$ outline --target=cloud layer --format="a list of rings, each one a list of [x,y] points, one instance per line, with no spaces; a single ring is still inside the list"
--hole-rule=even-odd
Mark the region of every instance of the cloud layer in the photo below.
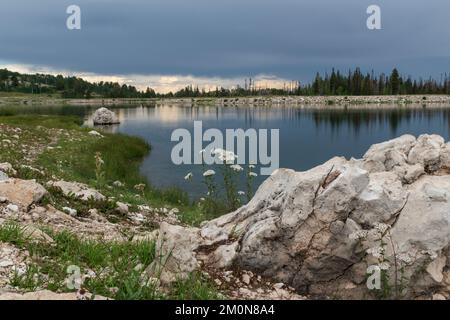
[[[153,81],[156,87],[162,83],[194,80],[208,85],[220,80],[232,85],[246,77],[260,74],[273,75],[278,79],[310,80],[317,71],[324,72],[334,66],[343,69],[359,66],[365,70],[388,71],[395,66],[414,76],[439,76],[441,72],[450,72],[450,40],[448,36],[450,4],[448,0],[339,0],[126,0],[39,0],[2,0],[0,4],[0,61],[30,66],[41,66],[51,70],[68,70],[92,75],[111,76],[133,81]],[[66,27],[66,8],[72,4],[80,5],[82,12],[82,30],[69,32]],[[372,4],[380,5],[382,12],[382,30],[371,31],[366,28],[366,8]]]

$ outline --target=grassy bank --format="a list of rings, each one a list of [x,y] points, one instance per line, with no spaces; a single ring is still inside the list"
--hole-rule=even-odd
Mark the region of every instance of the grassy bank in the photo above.
[[[42,205],[49,204],[61,210],[64,206],[76,209],[80,217],[87,216],[89,209],[94,208],[111,222],[119,222],[127,219],[115,210],[115,200],[130,204],[130,211],[136,211],[138,205],[179,209],[179,217],[184,223],[197,224],[206,218],[196,204],[190,203],[187,194],[177,189],[168,189],[162,190],[153,188],[138,171],[143,158],[151,151],[151,146],[141,139],[120,134],[110,134],[99,131],[102,136],[89,134],[92,129],[82,127],[80,118],[68,116],[41,116],[2,115],[0,119],[0,163],[9,161],[17,171],[16,177],[24,179],[35,179],[47,188],[49,194],[42,200]],[[84,282],[84,288],[91,293],[117,299],[216,299],[222,297],[208,279],[200,274],[192,274],[189,279],[177,282],[169,288],[161,288],[153,284],[150,279],[142,279],[143,270],[155,259],[155,243],[151,241],[134,242],[130,241],[120,242],[83,239],[69,232],[58,232],[51,230],[44,225],[40,227],[53,239],[53,243],[37,242],[27,237],[24,229],[15,222],[7,222],[0,226],[0,243],[9,243],[20,249],[29,252],[30,259],[25,273],[13,275],[10,281],[11,285],[26,291],[32,291],[43,288],[58,292],[69,292],[67,285],[67,268],[72,265],[80,266],[82,274],[92,274]],[[63,194],[58,190],[45,185],[49,180],[64,180],[84,183],[100,191],[109,200],[84,202]],[[142,225],[142,232],[154,230],[156,225]]]
[[[186,193],[176,188],[161,189],[153,188],[139,172],[140,165],[144,157],[151,151],[151,147],[141,139],[120,134],[110,134],[101,132],[103,137],[94,136],[89,133],[92,129],[80,127],[81,123],[80,118],[65,116],[14,116],[0,116],[0,123],[3,127],[2,134],[0,141],[8,140],[12,143],[1,142],[2,146],[0,153],[0,162],[10,162],[18,171],[18,177],[26,179],[35,179],[45,185],[49,180],[60,179],[85,183],[95,188],[108,197],[134,205],[147,205],[153,207],[178,208],[181,213],[180,217],[185,223],[196,224],[206,219],[196,205],[190,203]],[[47,200],[56,207],[67,206],[71,205],[82,212],[88,210],[88,205],[84,208],[76,199],[71,200],[62,199],[59,193],[54,190],[50,190],[50,195]],[[106,204],[99,204],[105,214],[109,214],[110,210]],[[14,139],[16,127],[21,130],[18,139]],[[138,185],[145,186],[143,190],[136,190]]]
[[[68,232],[53,233],[50,229],[45,231],[55,240],[51,245],[47,243],[33,241],[27,237],[22,227],[15,223],[7,223],[0,226],[0,242],[9,243],[29,253],[31,261],[28,262],[26,270],[22,273],[15,271],[10,280],[11,285],[26,291],[33,291],[43,288],[56,292],[73,292],[68,286],[70,280],[68,271],[73,266],[79,268],[80,275],[84,275],[83,288],[94,295],[99,295],[119,300],[144,300],[165,299],[188,300],[204,300],[219,299],[223,297],[209,280],[197,273],[192,274],[188,279],[176,281],[171,287],[162,289],[158,284],[158,280],[143,276],[143,271],[155,260],[155,243],[150,241],[134,242],[108,242],[89,240],[83,240]]]

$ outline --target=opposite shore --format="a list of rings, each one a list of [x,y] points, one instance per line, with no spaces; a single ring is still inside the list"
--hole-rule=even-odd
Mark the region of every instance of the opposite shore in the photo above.
[[[71,105],[75,106],[80,105],[105,106],[124,105],[151,104],[166,103],[189,106],[213,105],[216,106],[246,106],[250,105],[269,106],[295,105],[300,106],[327,105],[363,105],[392,104],[396,105],[419,104],[446,104],[450,103],[450,95],[413,95],[367,96],[265,96],[243,97],[209,98],[176,98],[164,99],[156,98],[148,99],[104,98],[82,99],[66,99],[43,95],[16,95],[14,96],[6,96],[0,97],[0,106],[7,105],[43,105],[47,106],[58,105]]]

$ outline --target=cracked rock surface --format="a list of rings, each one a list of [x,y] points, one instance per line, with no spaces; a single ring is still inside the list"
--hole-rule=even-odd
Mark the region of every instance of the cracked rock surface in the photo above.
[[[430,292],[449,298],[450,280],[448,269],[450,265],[450,145],[437,135],[424,135],[417,137],[405,135],[396,139],[371,146],[362,159],[334,158],[323,164],[303,173],[280,168],[263,183],[250,203],[234,212],[203,224],[201,228],[191,228],[162,224],[157,245],[160,254],[171,252],[164,263],[170,268],[155,264],[149,270],[162,270],[164,279],[168,282],[175,277],[183,277],[200,266],[219,269],[235,268],[250,271],[286,284],[303,294],[330,297],[363,299],[372,296],[366,285],[367,271],[370,266],[377,266],[388,278],[392,286],[392,295],[415,298]]]

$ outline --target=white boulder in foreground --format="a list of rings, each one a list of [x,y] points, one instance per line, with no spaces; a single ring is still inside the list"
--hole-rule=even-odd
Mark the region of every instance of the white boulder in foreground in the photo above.
[[[150,274],[161,273],[161,281],[169,282],[179,277],[184,277],[200,265],[210,268],[241,268],[292,286],[302,293],[317,296],[364,299],[374,297],[367,287],[367,271],[370,266],[376,266],[387,276],[390,287],[389,298],[402,297],[413,298],[433,293],[450,297],[450,218],[450,145],[440,136],[424,135],[417,138],[407,135],[372,146],[363,158],[347,160],[338,156],[309,171],[300,172],[281,168],[263,183],[250,203],[234,212],[206,223],[202,228],[184,228],[167,224],[161,225],[157,247],[164,265],[157,262],[148,269]]]
[[[120,122],[115,113],[104,107],[103,107],[96,110],[93,116],[93,121],[95,125],[104,125],[119,124]]]

